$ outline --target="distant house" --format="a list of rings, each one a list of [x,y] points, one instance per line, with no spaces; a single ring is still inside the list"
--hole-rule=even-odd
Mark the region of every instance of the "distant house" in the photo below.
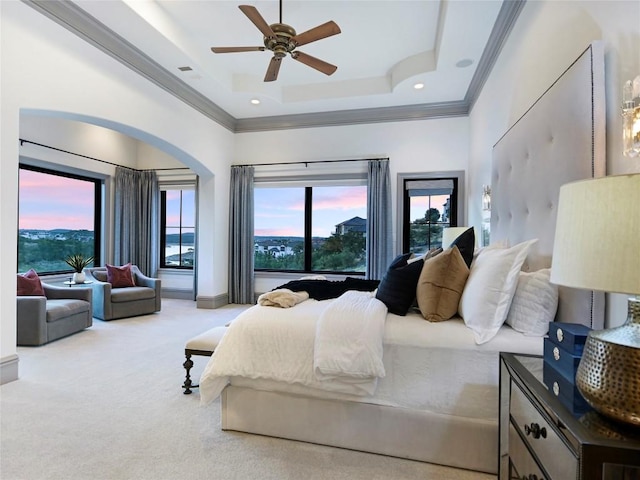
[[[276,241],[270,240],[266,241],[255,242],[254,247],[254,251],[258,253],[268,253],[272,256],[277,258],[294,254],[293,250],[290,246],[286,246],[281,244]]]
[[[357,216],[348,220],[336,225],[336,235],[343,235],[349,232],[363,233],[361,234],[366,235],[366,219]]]

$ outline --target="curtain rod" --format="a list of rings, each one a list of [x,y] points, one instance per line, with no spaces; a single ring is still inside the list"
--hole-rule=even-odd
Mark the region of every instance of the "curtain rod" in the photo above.
[[[309,164],[322,163],[332,163],[355,162],[367,162],[373,160],[389,160],[388,156],[382,158],[360,159],[329,160],[302,161],[292,162],[275,162],[271,163],[249,164],[244,164],[232,165],[232,167],[236,166],[240,167],[245,166],[251,166],[255,167],[266,166],[289,165],[303,164],[306,168]]]
[[[20,138],[19,139],[21,147],[24,143],[27,143],[57,151],[64,153],[73,155],[103,163],[119,167],[136,171],[155,171],[178,170],[191,170],[187,167],[160,168],[158,169],[138,169],[131,167],[121,165],[111,162],[93,157],[88,156],[51,146],[35,142]]]

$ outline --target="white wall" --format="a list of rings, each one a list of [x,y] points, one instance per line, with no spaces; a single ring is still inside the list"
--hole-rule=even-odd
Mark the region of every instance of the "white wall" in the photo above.
[[[21,2],[4,0],[0,5],[1,85],[0,178],[0,224],[5,231],[15,231],[17,224],[17,189],[20,124],[21,112],[58,115],[119,130],[168,153],[201,175],[201,209],[205,212],[206,225],[200,228],[200,245],[198,261],[201,268],[197,293],[205,298],[212,298],[227,292],[227,229],[214,228],[214,224],[225,225],[228,217],[228,179],[233,147],[233,135],[228,131],[40,14]],[[0,362],[4,365],[16,357],[15,294],[16,250],[16,235],[2,235],[0,242],[0,279],[3,287],[0,291]],[[101,153],[112,155],[108,146]],[[92,151],[87,155],[100,156],[100,152]]]
[[[468,150],[469,122],[467,117],[336,127],[309,128],[283,131],[239,134],[235,135],[234,164],[259,164],[275,162],[291,162],[346,159],[389,158],[393,205],[393,233],[394,245],[396,240],[396,185],[398,173],[407,173],[458,170],[467,170],[469,154]],[[255,289],[258,293],[267,291],[285,282],[282,276],[272,277],[261,274],[256,282]]]
[[[478,227],[481,220],[480,203],[482,184],[489,184],[492,147],[502,135],[573,61],[583,52],[592,41],[601,40],[605,42],[605,74],[607,113],[607,174],[640,172],[640,160],[623,157],[621,151],[621,90],[623,82],[640,74],[640,1],[589,1],[531,1],[527,2],[485,86],[470,115],[470,129],[469,210],[471,222]],[[610,326],[622,323],[626,317],[626,296],[609,295],[607,321]]]

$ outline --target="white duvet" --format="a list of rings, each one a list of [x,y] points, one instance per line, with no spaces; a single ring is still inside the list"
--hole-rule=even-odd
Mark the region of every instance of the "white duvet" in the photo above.
[[[385,375],[382,359],[384,328],[387,311],[386,307],[369,292],[349,291],[337,299],[318,301],[312,299],[304,301],[293,308],[281,308],[257,305],[240,314],[230,325],[204,370],[200,382],[201,401],[206,404],[218,397],[232,377],[271,380],[300,385],[319,390],[354,395],[370,395],[375,391],[377,379]]]

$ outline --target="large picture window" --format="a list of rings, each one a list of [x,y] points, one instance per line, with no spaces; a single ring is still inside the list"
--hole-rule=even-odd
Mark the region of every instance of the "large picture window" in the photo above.
[[[81,254],[94,257],[93,265],[100,265],[100,222],[102,180],[21,164],[19,168],[19,214],[18,237],[18,272],[24,272],[32,268],[40,274],[47,274],[73,272],[64,260],[72,254]]]
[[[160,264],[161,268],[193,269],[195,256],[195,189],[187,187],[179,188],[162,188],[161,193],[161,233]]]
[[[367,189],[365,185],[325,185],[278,187],[265,187],[258,184],[254,191],[254,212],[255,270],[340,273],[364,273],[366,269],[366,215]]]

